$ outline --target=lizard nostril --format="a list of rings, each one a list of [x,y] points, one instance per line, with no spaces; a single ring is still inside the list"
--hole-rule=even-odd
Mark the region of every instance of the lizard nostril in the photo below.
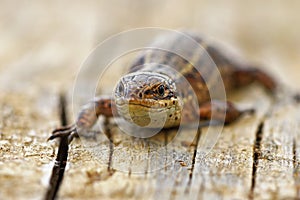
[[[150,94],[150,90],[146,90],[144,93],[145,95],[149,95]]]

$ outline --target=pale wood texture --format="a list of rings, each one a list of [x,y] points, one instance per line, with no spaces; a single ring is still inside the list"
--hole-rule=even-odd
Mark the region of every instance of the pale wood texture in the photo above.
[[[299,42],[298,14],[299,2],[287,4],[275,4],[265,3],[257,0],[246,3],[237,0],[200,3],[196,1],[184,1],[175,3],[171,1],[146,3],[116,0],[84,3],[63,1],[59,4],[36,1],[24,3],[1,2],[0,11],[0,58],[0,199],[44,199],[57,150],[57,142],[46,142],[52,129],[60,125],[58,101],[60,92],[66,94],[68,102],[69,120],[73,119],[71,96],[73,84],[80,65],[89,53],[97,44],[113,34],[131,28],[143,26],[157,26],[177,29],[181,27],[198,31],[235,46],[250,60],[265,64],[266,70],[272,72],[290,88],[299,88],[300,81],[299,76]],[[248,199],[300,199],[300,138],[299,133],[300,105],[292,99],[292,92],[287,89],[275,102],[259,85],[252,85],[229,97],[242,108],[254,107],[257,111],[254,115],[242,117],[239,121],[223,129],[215,145],[203,159],[201,152],[207,129],[203,129],[198,134],[189,130],[175,141],[171,132],[166,132],[149,141],[134,139],[121,133],[115,125],[111,124],[106,128],[106,135],[100,134],[96,135],[96,143],[92,138],[84,140],[75,139],[70,146],[67,168],[58,195],[59,199]],[[109,142],[108,137],[112,138],[113,144]],[[110,92],[109,87],[102,91]],[[281,12],[270,12],[265,10],[273,10]],[[108,79],[107,85],[112,86]],[[161,151],[155,152],[158,147]]]

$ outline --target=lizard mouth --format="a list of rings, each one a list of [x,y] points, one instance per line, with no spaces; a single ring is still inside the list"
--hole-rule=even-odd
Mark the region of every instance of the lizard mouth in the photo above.
[[[169,116],[171,116],[175,113],[178,113],[180,109],[176,100],[158,100],[160,101],[149,99],[142,99],[144,100],[138,99],[122,100],[118,99],[120,100],[116,100],[116,104],[117,110],[119,115],[127,121],[141,127],[148,127],[153,128],[166,127],[171,126],[169,121]]]
[[[168,109],[175,106],[178,106],[178,101],[175,101],[175,99],[158,100],[148,99],[131,99],[127,100],[123,98],[122,99],[118,99],[116,100],[116,104],[117,108],[130,107],[137,110],[141,109],[144,110],[163,110]]]

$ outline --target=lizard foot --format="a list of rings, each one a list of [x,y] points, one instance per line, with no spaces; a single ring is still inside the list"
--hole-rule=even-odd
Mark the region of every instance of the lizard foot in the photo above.
[[[67,126],[58,128],[54,130],[53,129],[52,135],[48,138],[48,142],[50,140],[52,140],[59,137],[70,136],[72,137],[76,135],[77,133],[76,125],[74,124]]]

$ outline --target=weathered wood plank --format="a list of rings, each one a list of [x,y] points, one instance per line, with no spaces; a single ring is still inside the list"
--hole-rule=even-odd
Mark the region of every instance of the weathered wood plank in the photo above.
[[[293,145],[294,157],[294,173],[295,185],[295,189],[296,197],[299,198],[300,198],[300,144],[300,124],[298,123],[295,124],[294,137]],[[300,121],[300,118],[298,114],[296,117],[295,115],[295,119],[298,122]]]
[[[294,153],[296,147],[295,146],[297,142],[296,138],[299,137],[298,127],[300,112],[300,106],[293,101],[290,96],[288,96],[273,105],[271,111],[264,121],[260,145],[258,150],[259,156],[256,165],[255,184],[253,196],[258,199],[278,199],[297,198],[297,191],[295,185],[294,173],[295,157]]]
[[[86,28],[82,25],[71,23],[72,20],[78,21],[81,17],[76,19],[72,17],[72,12],[66,13],[55,9],[56,6],[39,2],[25,4],[19,2],[20,9],[16,7],[14,3],[1,2],[1,19],[0,26],[2,34],[0,40],[1,45],[0,86],[0,177],[0,199],[43,199],[47,189],[50,175],[52,168],[57,146],[55,142],[49,143],[47,139],[53,128],[59,126],[58,109],[58,94],[66,89],[70,88],[79,64],[91,48],[91,43],[87,42],[86,38],[93,38],[94,31]],[[83,11],[81,6],[70,10]],[[81,28],[85,34],[72,34],[75,32],[79,32]],[[67,15],[72,19],[68,24]],[[59,18],[50,17],[50,13]],[[50,12],[39,12],[46,9]],[[85,13],[91,12],[85,9]],[[65,13],[63,18],[61,13]],[[81,40],[86,42],[77,42]]]
[[[251,192],[253,157],[253,145],[255,141],[256,132],[265,114],[270,106],[270,98],[258,87],[250,87],[250,92],[240,92],[236,99],[246,107],[253,106],[259,111],[255,116],[246,116],[235,124],[225,128],[216,145],[204,159],[200,159],[200,153],[194,152],[196,147],[195,143],[186,144],[187,138],[180,139],[174,143],[163,147],[165,152],[156,157],[156,161],[164,166],[162,169],[151,166],[147,160],[139,160],[138,155],[144,156],[149,149],[146,146],[150,144],[140,144],[126,136],[119,135],[117,144],[114,148],[112,163],[112,167],[119,170],[113,172],[109,171],[105,162],[108,163],[109,158],[108,153],[101,152],[97,158],[105,161],[96,162],[81,156],[80,154],[86,152],[83,148],[81,152],[77,152],[78,158],[84,159],[79,164],[75,163],[72,164],[72,169],[74,176],[66,176],[65,181],[69,183],[78,182],[77,178],[74,174],[79,174],[80,179],[80,184],[76,184],[76,189],[71,185],[63,185],[61,192],[61,197],[66,198],[74,196],[78,198],[93,198],[98,197],[109,198],[120,197],[122,193],[124,198],[132,198],[137,199],[142,197],[146,199],[179,199],[185,197],[192,199],[203,198],[210,198],[214,197],[219,198],[248,198]],[[94,178],[90,182],[91,176],[88,172],[85,176],[81,176],[83,171],[93,171]],[[107,142],[98,145],[104,145],[103,151],[109,152],[109,143]],[[112,189],[115,180],[120,186],[118,190]],[[120,169],[120,162],[124,162],[123,173]],[[134,172],[141,169],[141,175]],[[112,128],[114,134],[116,135],[117,130]],[[139,153],[133,152],[136,147]],[[202,137],[206,134],[203,131]],[[89,186],[94,189],[87,189]],[[146,192],[148,196],[143,196]],[[174,155],[169,157],[167,154]],[[201,146],[201,137],[199,143]]]
[[[253,146],[255,141],[256,133],[260,123],[262,122],[264,114],[265,114],[270,106],[270,99],[260,88],[252,87],[248,92],[244,91],[237,96],[240,103],[245,104],[256,109],[256,115],[245,117],[234,124],[224,128],[217,143],[207,156],[203,158],[200,153],[197,154],[195,166],[195,170],[189,196],[192,199],[248,199],[251,192],[253,157]]]
[[[6,199],[17,199],[21,198],[26,199],[42,199],[47,187],[49,170],[52,170],[48,163],[51,163],[55,154],[55,145],[53,144],[47,143],[46,139],[51,129],[53,128],[57,121],[54,114],[53,102],[52,101],[56,99],[50,92],[48,95],[44,93],[44,98],[48,96],[48,100],[41,98],[18,94],[1,94],[0,107],[1,111],[0,118],[1,123],[0,130],[0,183],[1,181],[0,194],[1,198]],[[39,103],[44,103],[48,106],[40,106]]]
[[[174,187],[180,176],[188,177],[189,171],[187,167],[183,168],[181,167],[191,165],[190,153],[185,147],[170,144],[166,146],[171,137],[162,133],[152,140],[135,139],[123,133],[116,127],[112,129],[113,150],[111,162],[109,164],[109,159],[111,148],[107,138],[102,140],[95,149],[84,149],[81,145],[81,150],[77,152],[77,157],[82,161],[77,164],[81,167],[76,168],[77,163],[73,163],[72,174],[82,174],[83,170],[87,172],[86,176],[78,180],[76,176],[66,176],[67,183],[72,183],[76,180],[78,184],[76,184],[76,190],[70,185],[63,184],[60,194],[60,197],[67,198],[73,195],[80,198],[94,198],[98,196],[105,198],[133,198],[137,199],[142,198],[150,199],[157,198],[164,198],[168,199],[172,196],[172,192],[178,192],[185,187]],[[91,154],[92,160],[89,156],[87,161],[85,156],[80,154],[85,154],[87,150],[98,151]],[[111,188],[116,180],[119,186],[114,189]],[[181,138],[177,142],[181,143],[183,139],[185,142],[187,138]],[[86,189],[87,183],[92,189],[92,191]],[[102,134],[97,137],[107,137]],[[72,155],[69,160],[72,163]],[[145,197],[145,192],[148,195]]]

